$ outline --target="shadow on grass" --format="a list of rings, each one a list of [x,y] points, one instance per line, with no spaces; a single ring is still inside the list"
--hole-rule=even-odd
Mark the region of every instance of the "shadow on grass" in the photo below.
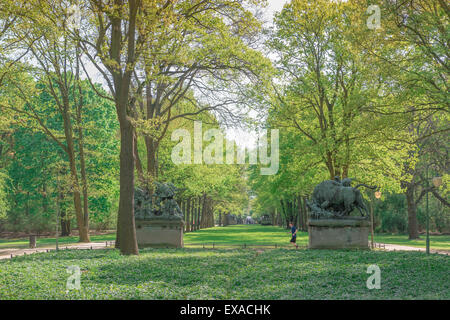
[[[190,286],[208,287],[211,292],[220,286],[227,289],[222,298],[241,299],[345,299],[426,298],[441,299],[450,297],[449,285],[450,279],[448,272],[450,261],[447,257],[439,256],[428,257],[421,253],[374,252],[351,250],[323,250],[319,251],[309,250],[288,250],[284,249],[268,250],[260,254],[247,250],[232,250],[207,252],[194,249],[178,250],[176,257],[173,251],[145,251],[140,258],[124,261],[118,260],[110,265],[104,265],[89,279],[95,283],[105,285],[112,283],[120,285],[139,286],[156,282],[162,283],[171,288],[183,288],[188,291]],[[369,290],[366,285],[367,277],[367,266],[377,264],[382,271],[382,290]]]
[[[5,264],[6,270],[14,271],[11,279],[31,274],[35,274],[44,279],[55,277],[56,285],[63,286],[67,275],[65,271],[66,265],[79,264],[82,271],[82,291],[68,298],[83,299],[401,299],[418,298],[450,299],[449,257],[440,255],[426,255],[420,252],[396,252],[341,250],[301,250],[277,249],[261,251],[251,250],[210,250],[186,249],[143,249],[140,256],[120,256],[117,250],[74,250],[62,251],[57,254],[45,253],[15,259]],[[377,264],[381,271],[381,290],[369,290],[366,286],[368,265]],[[48,288],[29,288],[21,281],[18,288],[10,287],[26,297],[27,290],[32,290],[36,297],[40,297]],[[62,293],[54,292],[52,298],[67,297]],[[54,275],[54,270],[59,270],[59,275]]]

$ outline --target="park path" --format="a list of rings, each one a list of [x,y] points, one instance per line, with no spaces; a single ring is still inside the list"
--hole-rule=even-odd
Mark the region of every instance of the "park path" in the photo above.
[[[414,247],[401,245],[393,244],[375,243],[375,247],[378,248],[384,249],[388,251],[417,251],[426,252],[425,248]],[[446,250],[440,250],[430,249],[430,253],[435,253],[449,255],[450,251]]]
[[[0,249],[0,260],[4,259],[8,259],[12,257],[26,255],[35,253],[40,252],[47,252],[51,250],[55,250],[55,245],[51,246],[48,246],[31,249],[24,249],[8,248]],[[60,245],[59,248],[60,250],[71,249],[103,249],[111,247],[114,245],[114,241],[106,241],[102,242],[96,242],[84,243],[68,244]]]
[[[10,248],[0,249],[0,260],[5,259],[10,259],[11,257],[20,256],[31,254],[39,252],[47,252],[51,250],[55,250],[55,246],[48,246],[32,249],[18,249]],[[71,249],[93,249],[103,249],[112,247],[114,245],[114,241],[107,241],[103,242],[98,242],[84,243],[63,245],[59,246],[60,250]],[[424,252],[427,250],[425,248],[421,248],[401,245],[392,244],[376,243],[376,248],[383,249],[387,251],[419,251]],[[435,250],[431,249],[431,253],[436,253],[440,254],[449,255],[450,253],[448,250]]]

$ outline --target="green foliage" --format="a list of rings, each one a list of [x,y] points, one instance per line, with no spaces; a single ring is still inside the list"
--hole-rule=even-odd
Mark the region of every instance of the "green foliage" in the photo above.
[[[300,167],[306,170],[313,168],[318,171],[327,170],[329,179],[335,176],[355,177],[364,182],[371,184],[375,183],[384,190],[400,190],[399,179],[403,174],[399,165],[408,155],[409,145],[399,141],[407,141],[408,135],[402,130],[404,123],[401,117],[384,115],[378,113],[374,106],[380,104],[387,107],[382,111],[390,112],[389,99],[379,94],[379,89],[385,80],[382,73],[371,65],[373,57],[366,51],[362,51],[354,34],[362,33],[366,36],[365,44],[375,46],[370,32],[364,33],[365,25],[360,23],[360,14],[366,10],[366,4],[358,2],[341,2],[294,0],[287,4],[274,20],[275,26],[267,43],[268,47],[277,57],[275,61],[278,70],[277,93],[274,97],[268,120],[271,125],[286,128],[294,133],[293,138],[303,143],[297,145],[302,152]],[[388,138],[381,138],[380,133]]]
[[[244,208],[248,206],[248,188],[245,173],[245,165],[233,164],[197,164],[193,163],[193,150],[191,152],[192,164],[182,164],[176,165],[172,162],[171,157],[172,149],[179,141],[171,141],[171,135],[174,130],[182,128],[188,131],[191,136],[191,148],[192,150],[194,135],[194,129],[192,121],[181,120],[173,122],[166,136],[161,142],[159,153],[161,180],[174,183],[180,190],[179,199],[207,194],[213,200],[214,212],[225,211],[240,214]],[[195,118],[203,122],[202,127],[203,133],[207,130],[213,128],[220,128],[218,122],[212,114],[205,112]],[[223,155],[225,160],[225,142],[224,140]],[[208,142],[203,142],[203,148],[209,144]]]
[[[186,234],[184,240],[186,246],[203,244],[228,245],[241,245],[245,244],[249,245],[292,246],[289,242],[291,236],[288,234],[287,230],[279,227],[255,225],[231,225],[224,227],[219,227],[209,228]],[[308,237],[306,232],[299,232],[297,234],[297,244],[301,246],[306,246],[308,242]]]
[[[0,217],[2,225],[15,230],[38,231],[53,227],[56,199],[70,220],[74,215],[72,197],[81,168],[79,132],[83,133],[89,209],[92,226],[102,228],[114,225],[119,197],[119,141],[117,117],[134,126],[141,169],[136,180],[142,188],[156,181],[173,182],[179,189],[178,200],[207,195],[213,213],[231,212],[239,215],[249,210],[254,215],[281,213],[284,222],[299,211],[300,199],[310,195],[316,183],[336,176],[357,178],[359,182],[376,185],[388,196],[375,209],[378,232],[406,232],[407,214],[403,196],[395,195],[408,185],[418,192],[424,190],[424,167],[438,161],[437,170],[445,182],[439,189],[445,207],[434,200],[430,201],[432,230],[448,232],[450,223],[447,198],[449,190],[447,131],[449,122],[448,103],[448,9],[442,0],[416,0],[398,4],[376,1],[382,8],[381,28],[374,30],[367,29],[367,1],[292,0],[275,16],[274,27],[265,31],[264,46],[257,51],[263,24],[254,12],[264,6],[264,1],[215,0],[145,1],[137,3],[136,38],[122,35],[113,38],[116,19],[120,15],[122,30],[130,30],[132,15],[122,14],[132,9],[134,3],[126,1],[120,6],[92,1],[79,1],[84,27],[75,32],[64,22],[67,2],[17,1],[5,0],[0,5]],[[193,134],[193,120],[203,120],[205,130],[239,118],[248,111],[247,106],[253,106],[261,113],[251,123],[259,127],[280,129],[280,170],[275,176],[261,176],[259,165],[174,165],[170,157],[173,146],[170,136],[176,128],[184,128]],[[87,80],[79,81],[79,72],[87,71],[78,62],[78,55],[94,64],[103,76],[109,92]],[[423,196],[416,212],[420,227],[426,223]],[[68,139],[75,144],[68,162]],[[83,104],[80,116],[77,108],[82,96]]]
[[[398,252],[327,250],[308,250],[278,249],[259,252],[251,250],[153,249],[141,250],[140,256],[122,256],[115,250],[75,250],[36,254],[0,261],[0,299],[162,299],[334,299],[450,299],[449,277],[450,260],[446,255],[427,255],[417,252]],[[366,286],[368,266],[375,263],[381,268],[381,290],[368,290]],[[66,291],[67,266],[79,266],[81,270],[80,290]]]
[[[424,167],[433,161],[440,175],[445,175],[448,170],[448,149],[446,135],[448,131],[448,66],[445,57],[448,22],[445,5],[440,0],[404,2],[400,5],[375,1],[382,9],[381,27],[376,30],[367,29],[367,1],[326,1],[293,0],[285,4],[281,12],[275,15],[274,26],[267,31],[266,47],[272,54],[276,72],[272,91],[267,90],[260,108],[267,116],[261,126],[280,129],[280,170],[277,176],[258,176],[258,166],[251,167],[249,181],[257,198],[254,204],[259,214],[278,212],[284,213],[280,202],[301,195],[310,195],[315,185],[324,180],[335,176],[356,178],[358,182],[375,185],[384,193],[402,193],[409,182],[424,187]],[[408,223],[407,205],[393,202],[391,198],[383,209],[376,213],[379,220],[378,230],[385,232],[406,232]],[[431,227],[435,230],[445,230],[449,211],[447,206],[433,211]],[[424,225],[423,208],[418,209],[419,224]],[[368,199],[373,191],[363,190]],[[445,194],[448,187],[444,186],[438,191]]]
[[[62,155],[58,151],[57,147],[42,133],[38,132],[34,133],[32,131],[19,127],[14,131],[13,138],[15,142],[13,151],[14,155],[14,159],[7,168],[10,179],[7,191],[10,208],[7,213],[7,225],[8,229],[16,231],[33,232],[48,230],[52,224],[55,211],[52,205],[53,191],[55,187],[51,168],[62,159]]]
[[[9,208],[9,204],[7,200],[7,181],[8,177],[6,173],[2,171],[0,171],[0,223],[6,216],[6,214]]]
[[[393,194],[388,196],[382,201],[378,202],[374,209],[374,216],[376,221],[377,221],[375,229],[376,232],[388,232],[393,233],[398,232],[402,233],[406,232],[407,226],[407,216],[405,196],[400,194]]]
[[[384,233],[397,233],[404,234],[407,232],[408,218],[406,198],[404,194],[388,194],[381,200],[375,200],[374,212],[375,222],[375,232]],[[449,209],[442,204],[430,194],[429,198],[430,229],[435,232],[446,233],[450,230],[450,226]],[[425,201],[422,201],[420,205],[417,208],[417,217],[419,225],[419,231],[423,232],[426,228],[426,214]]]
[[[21,120],[15,122],[10,128],[13,148],[9,152],[14,156],[6,168],[9,178],[8,189],[1,195],[7,197],[10,210],[7,211],[7,224],[5,225],[9,230],[34,232],[54,230],[57,197],[63,196],[58,200],[61,208],[65,210],[67,219],[73,219],[72,182],[68,171],[69,165],[67,155],[64,151],[65,143],[59,143],[59,139],[64,136],[63,119],[57,108],[54,98],[49,92],[49,87],[40,82],[35,82],[25,74],[18,74],[14,81],[22,80],[21,85],[30,87],[26,101],[22,100],[17,88],[3,87],[3,99],[14,107]],[[96,94],[100,92],[106,93],[99,85],[94,92],[88,81],[82,81],[81,85],[84,102],[81,127],[84,133],[84,150],[86,154],[86,170],[88,178],[89,202],[93,225],[102,228],[113,226],[118,195],[118,154],[119,142],[116,137],[118,128],[114,108],[110,102]],[[78,138],[74,137],[78,156]],[[69,96],[71,103],[75,103],[75,98]]]

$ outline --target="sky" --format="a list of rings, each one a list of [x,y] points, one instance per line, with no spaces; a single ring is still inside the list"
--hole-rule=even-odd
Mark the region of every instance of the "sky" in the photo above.
[[[255,132],[247,131],[242,129],[234,128],[230,128],[226,130],[226,135],[227,139],[235,140],[236,144],[241,147],[250,148],[255,147],[257,143],[257,136]],[[274,14],[282,9],[284,4],[288,2],[288,0],[269,0],[268,5],[265,9],[265,18],[268,22],[272,22]]]
[[[257,143],[257,136],[255,132],[247,131],[242,129],[234,128],[229,128],[225,130],[227,139],[235,140],[236,144],[241,147],[250,148],[255,147]],[[272,22],[275,12],[280,11],[288,0],[268,0],[268,5],[265,9],[265,16],[264,20],[268,23]],[[104,83],[103,79],[99,72],[95,68],[94,66],[87,63],[87,68],[93,79],[95,83],[96,82]]]
[[[284,4],[288,2],[287,0],[269,0],[268,2],[267,13],[271,16],[273,16],[274,12],[277,11],[281,11],[281,8],[282,10]]]

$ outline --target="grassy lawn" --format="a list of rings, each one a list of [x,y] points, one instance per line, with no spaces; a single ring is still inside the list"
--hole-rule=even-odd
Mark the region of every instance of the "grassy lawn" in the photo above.
[[[121,256],[116,249],[88,250],[65,250],[58,252],[41,253],[0,260],[0,300],[5,299],[450,299],[450,256],[433,254],[428,256],[420,252],[397,252],[336,250],[312,250],[287,248],[269,249],[204,249],[192,246],[201,243],[230,244],[253,244],[286,245],[289,241],[287,230],[277,227],[252,225],[248,226],[237,225],[227,227],[206,229],[185,235],[186,249],[144,249],[139,256]],[[377,264],[381,271],[381,289],[368,290],[366,286],[368,265]],[[66,269],[74,265],[81,269],[81,289],[66,291],[66,283],[69,276]],[[113,240],[114,234],[102,236],[92,236],[93,241]],[[303,233],[298,238],[300,244],[307,244],[307,235]],[[66,244],[77,239],[73,237],[67,239]]]
[[[183,249],[144,249],[139,256],[121,256],[116,249],[94,250],[73,250],[36,254],[0,261],[0,300],[5,299],[450,299],[450,257],[443,255],[428,255],[418,252],[403,252],[285,249],[258,250],[250,249],[221,249],[209,250],[187,248]],[[367,267],[373,264],[379,265],[381,272],[381,289],[367,290],[366,283],[368,278]],[[69,276],[66,269],[73,264],[81,269],[81,289],[66,291],[66,283]]]
[[[201,244],[210,244],[214,243],[215,245],[234,244],[270,245],[289,246],[290,236],[287,234],[288,230],[279,227],[255,225],[232,225],[232,226],[203,229],[195,232],[185,234],[185,246],[189,246]],[[375,236],[376,242],[426,248],[425,235],[421,236],[421,240],[408,240],[408,235],[388,235],[380,234]],[[450,236],[442,235],[430,236],[431,249],[435,249],[450,250]],[[298,232],[297,240],[297,244],[305,247],[308,243],[308,234],[305,232]]]
[[[279,227],[255,225],[232,225],[232,226],[203,229],[198,231],[185,234],[184,240],[186,247],[198,248],[198,245],[214,243],[217,246],[222,247],[228,244],[239,245],[249,244],[256,245],[266,245],[289,246],[290,236],[287,234],[288,230]],[[408,235],[388,235],[380,234],[375,236],[376,242],[425,248],[425,237],[423,234],[420,240],[408,240]],[[433,236],[430,236],[431,249],[450,250],[450,236],[441,235]],[[21,239],[0,239],[0,250],[4,248],[28,248],[28,238]],[[103,235],[92,235],[90,240],[99,242],[115,240],[115,233]],[[55,246],[55,238],[37,238],[37,247]],[[308,234],[305,232],[298,232],[297,243],[301,246],[306,246],[308,243]],[[75,244],[78,240],[77,236],[59,238],[59,244],[64,245]]]
[[[201,244],[213,244],[220,246],[229,244],[238,245],[250,244],[253,245],[262,245],[293,246],[289,244],[290,238],[289,230],[279,227],[255,225],[231,225],[224,227],[217,227],[198,230],[198,231],[185,234],[184,239],[185,244],[187,247]],[[305,232],[297,232],[297,244],[306,246],[308,243],[308,234]]]

